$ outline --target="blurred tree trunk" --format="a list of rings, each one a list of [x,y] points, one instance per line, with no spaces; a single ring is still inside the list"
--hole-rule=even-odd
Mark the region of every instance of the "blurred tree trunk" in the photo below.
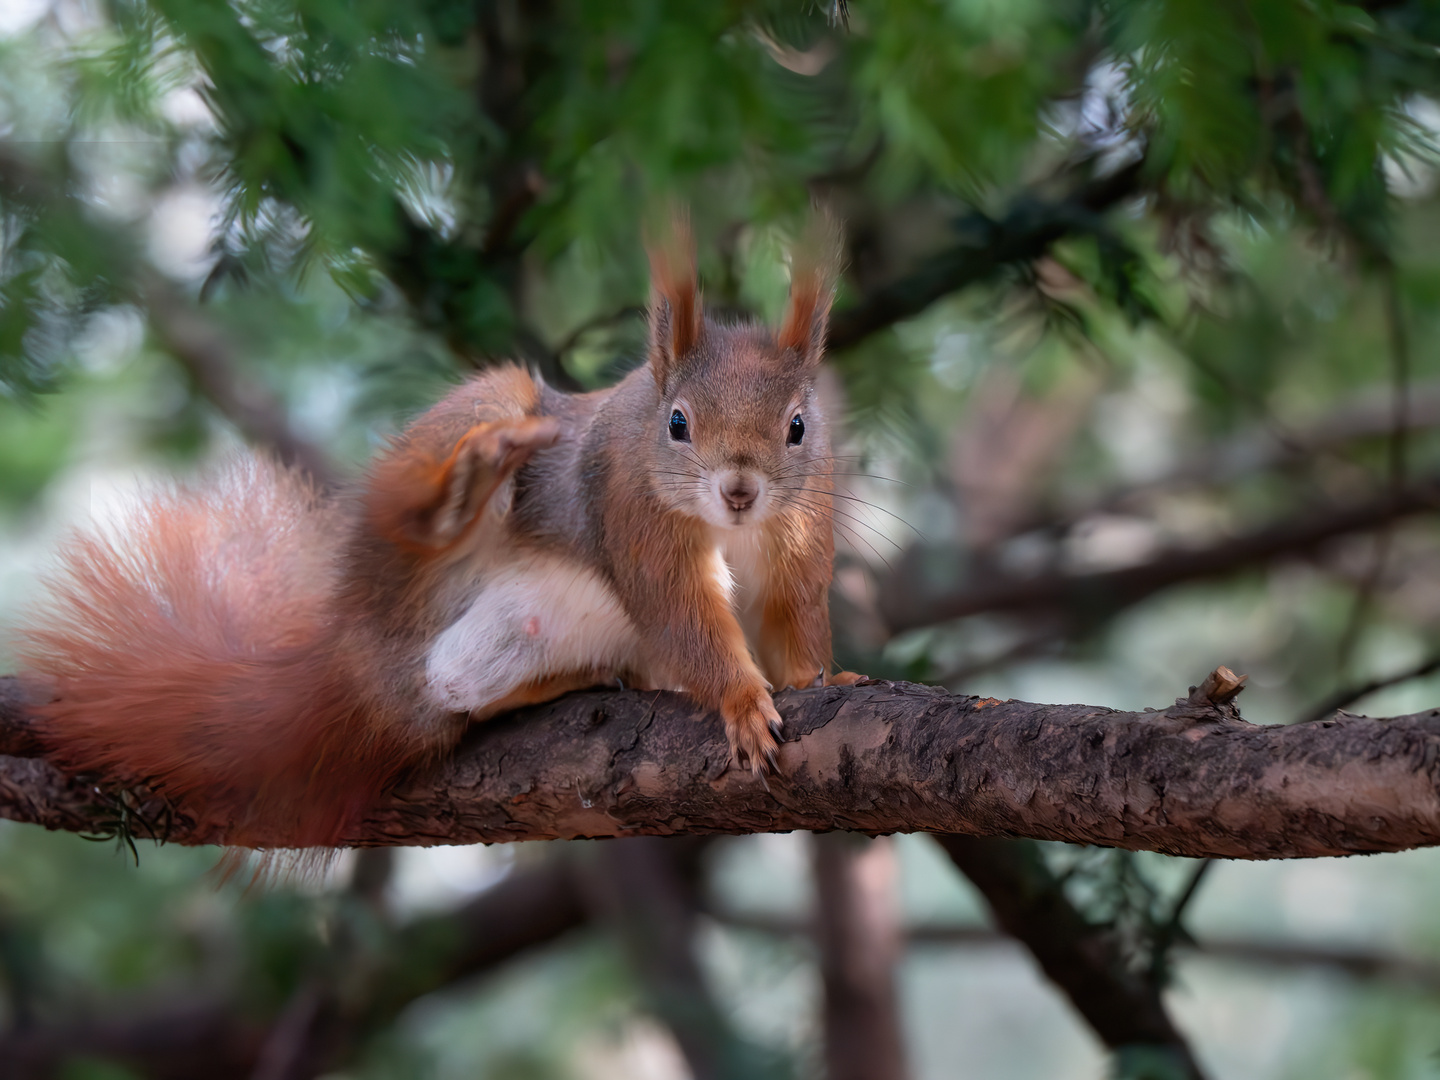
[[[868,839],[843,832],[813,836],[816,896],[815,925],[824,991],[824,1046],[828,1080],[904,1080],[907,1075],[895,973],[902,951],[898,905],[897,864],[892,840],[887,837]]]
[[[586,893],[594,918],[615,935],[641,986],[645,1007],[672,1031],[696,1080],[759,1080],[791,1076],[787,1062],[737,1035],[707,988],[696,954],[695,943],[699,907],[692,875],[683,865],[699,852],[694,841],[639,836],[598,845],[587,868]]]

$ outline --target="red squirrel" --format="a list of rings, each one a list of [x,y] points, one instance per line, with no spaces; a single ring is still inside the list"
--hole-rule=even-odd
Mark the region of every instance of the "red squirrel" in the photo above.
[[[50,757],[63,767],[151,785],[235,846],[338,846],[399,772],[453,748],[469,722],[602,683],[681,690],[721,716],[735,761],[758,772],[773,764],[781,722],[771,689],[855,681],[853,673],[832,674],[827,592],[832,572],[832,452],[815,385],[834,283],[834,261],[818,243],[795,254],[788,308],[777,331],[752,323],[726,325],[704,317],[688,227],[678,218],[670,242],[651,248],[652,295],[647,361],[610,389],[568,395],[513,364],[488,370],[453,390],[394,440],[349,494],[321,498],[305,478],[264,458],[244,457],[205,486],[154,496],[117,529],[73,538],[18,651]]]

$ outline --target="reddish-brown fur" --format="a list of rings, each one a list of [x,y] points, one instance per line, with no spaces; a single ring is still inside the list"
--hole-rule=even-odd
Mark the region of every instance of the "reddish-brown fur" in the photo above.
[[[480,520],[480,511],[500,486],[537,445],[550,445],[558,432],[551,418],[527,417],[520,420],[488,421],[471,427],[453,447],[448,457],[438,462],[421,440],[411,439],[412,445],[383,458],[372,471],[366,493],[366,514],[376,536],[408,552],[437,554],[453,548],[464,540],[470,528]]]
[[[818,356],[823,347],[827,318],[840,261],[839,234],[836,223],[824,212],[814,214],[807,230],[793,248],[790,302],[776,338],[780,348],[792,350],[802,357]]]
[[[152,784],[193,814],[201,812],[229,844],[304,846],[333,846],[404,768],[451,746],[461,727],[438,716],[415,722],[425,711],[407,684],[423,635],[433,559],[413,552],[446,554],[474,527],[485,500],[524,457],[488,423],[470,430],[443,467],[431,467],[424,446],[397,447],[376,462],[368,498],[407,524],[391,541],[363,529],[345,545],[353,526],[338,505],[320,500],[300,477],[262,458],[238,461],[203,486],[152,499],[116,535],[90,534],[70,540],[46,604],[21,638],[21,660],[51,758],[69,769]],[[497,447],[498,460],[481,459],[475,470],[479,490],[455,536],[429,537],[422,531],[435,499],[443,496],[455,456],[472,444]],[[355,549],[387,548],[388,577],[367,582],[353,573]],[[518,420],[518,437],[553,442],[553,422]],[[387,622],[401,623],[418,640],[409,642],[387,630]]]
[[[400,770],[452,747],[468,719],[435,695],[427,662],[436,641],[487,595],[484,570],[524,552],[578,567],[619,605],[640,643],[638,654],[621,660],[572,655],[565,670],[517,669],[524,677],[467,709],[476,719],[618,676],[635,685],[681,688],[721,714],[736,759],[759,771],[776,750],[770,687],[807,686],[830,671],[827,595],[832,560],[830,459],[823,415],[814,388],[834,278],[833,245],[812,241],[797,253],[790,305],[777,335],[754,325],[720,326],[703,316],[688,225],[679,218],[669,240],[651,248],[654,291],[648,363],[613,388],[583,395],[560,395],[515,366],[493,369],[451,392],[380,454],[352,497],[325,501],[296,475],[265,460],[242,459],[206,484],[153,499],[112,535],[92,534],[69,542],[47,606],[33,615],[19,651],[51,756],[67,768],[155,786],[237,846],[339,845]],[[726,510],[716,487],[743,473],[768,486],[763,511]],[[753,593],[726,594],[721,552],[736,544]],[[694,434],[678,443],[666,426],[674,410],[687,410]],[[809,435],[792,444],[787,425],[803,416]]]
[[[669,230],[649,246],[652,281],[651,326],[652,340],[660,346],[652,349],[649,361],[655,377],[662,387],[673,376],[676,363],[696,348],[704,328],[696,271],[693,235],[687,214],[677,210],[672,216]]]
[[[832,222],[820,215],[796,251],[790,301],[778,335],[756,326],[722,326],[703,318],[688,222],[679,216],[667,243],[650,246],[654,286],[648,366],[655,379],[653,391],[638,372],[615,389],[605,410],[617,415],[594,442],[600,486],[596,511],[605,547],[598,554],[649,648],[650,677],[657,685],[682,687],[703,705],[720,711],[736,759],[759,771],[775,753],[778,718],[767,687],[808,686],[829,671],[831,655],[827,597],[833,553],[831,530],[831,459],[823,454],[792,497],[782,497],[773,517],[757,527],[773,581],[764,598],[760,638],[753,656],[731,605],[713,579],[709,564],[716,537],[688,505],[676,505],[659,479],[675,471],[662,430],[672,405],[685,401],[697,410],[697,447],[705,419],[712,422],[703,439],[706,462],[718,468],[726,462],[795,477],[783,460],[785,411],[794,397],[813,393],[812,376],[820,361],[835,272],[836,231]],[[649,486],[634,481],[637,471],[652,478]],[[811,416],[823,440],[823,417]],[[844,672],[834,678],[845,683],[857,677]]]
[[[41,730],[55,760],[72,769],[156,783],[164,792],[223,827],[232,844],[247,844],[252,823],[264,827],[281,815],[295,815],[294,845],[336,844],[347,821],[395,776],[398,762],[413,754],[400,729],[375,724],[364,708],[365,685],[326,642],[335,639],[327,601],[336,577],[334,516],[297,477],[265,461],[236,464],[205,489],[177,492],[144,506],[122,537],[88,536],[71,541],[47,609],[35,617],[22,654],[29,681],[51,701],[38,709],[46,721]]]

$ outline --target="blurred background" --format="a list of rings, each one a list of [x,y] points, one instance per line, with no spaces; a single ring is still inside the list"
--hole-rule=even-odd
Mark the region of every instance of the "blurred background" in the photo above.
[[[565,388],[601,386],[641,360],[647,287],[641,228],[673,196],[692,206],[709,309],[773,319],[786,295],[786,246],[818,199],[845,221],[847,264],[832,322],[831,367],[848,434],[838,484],[835,633],[844,667],[1003,698],[1162,708],[1220,662],[1251,675],[1241,708],[1254,723],[1308,723],[1341,708],[1381,717],[1440,705],[1440,5],[1428,0],[1074,0],[688,3],[662,0],[0,0],[0,628],[17,622],[59,537],[135,495],[250,443],[339,482],[381,441],[470,370],[519,357]],[[104,1080],[200,1077],[506,1078],[899,1077],[1406,1080],[1440,1074],[1440,856],[1436,852],[1287,864],[1204,863],[1057,845],[789,836],[405,850],[345,857],[326,880],[244,896],[210,876],[216,852],[101,842],[0,821],[0,1076]]]

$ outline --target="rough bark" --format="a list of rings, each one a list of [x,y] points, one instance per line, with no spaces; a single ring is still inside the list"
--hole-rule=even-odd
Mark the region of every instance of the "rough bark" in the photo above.
[[[492,842],[555,838],[844,829],[872,833],[914,831],[1031,837],[1201,857],[1286,858],[1392,851],[1440,843],[1440,709],[1381,722],[1349,716],[1297,727],[1251,726],[1230,706],[1208,702],[1201,691],[1161,712],[1123,712],[1086,705],[1042,705],[960,696],[915,684],[874,682],[854,687],[785,692],[776,699],[786,724],[777,773],[765,784],[731,766],[720,724],[676,693],[583,692],[476,727],[452,758],[403,782],[348,840],[357,846]],[[112,831],[122,819],[133,834],[187,844],[224,842],[223,833],[198,830],[182,806],[171,806],[138,788],[127,791],[62,774],[40,759],[0,758],[0,816],[72,831]],[[0,696],[0,730],[13,729],[18,718],[13,697]]]

